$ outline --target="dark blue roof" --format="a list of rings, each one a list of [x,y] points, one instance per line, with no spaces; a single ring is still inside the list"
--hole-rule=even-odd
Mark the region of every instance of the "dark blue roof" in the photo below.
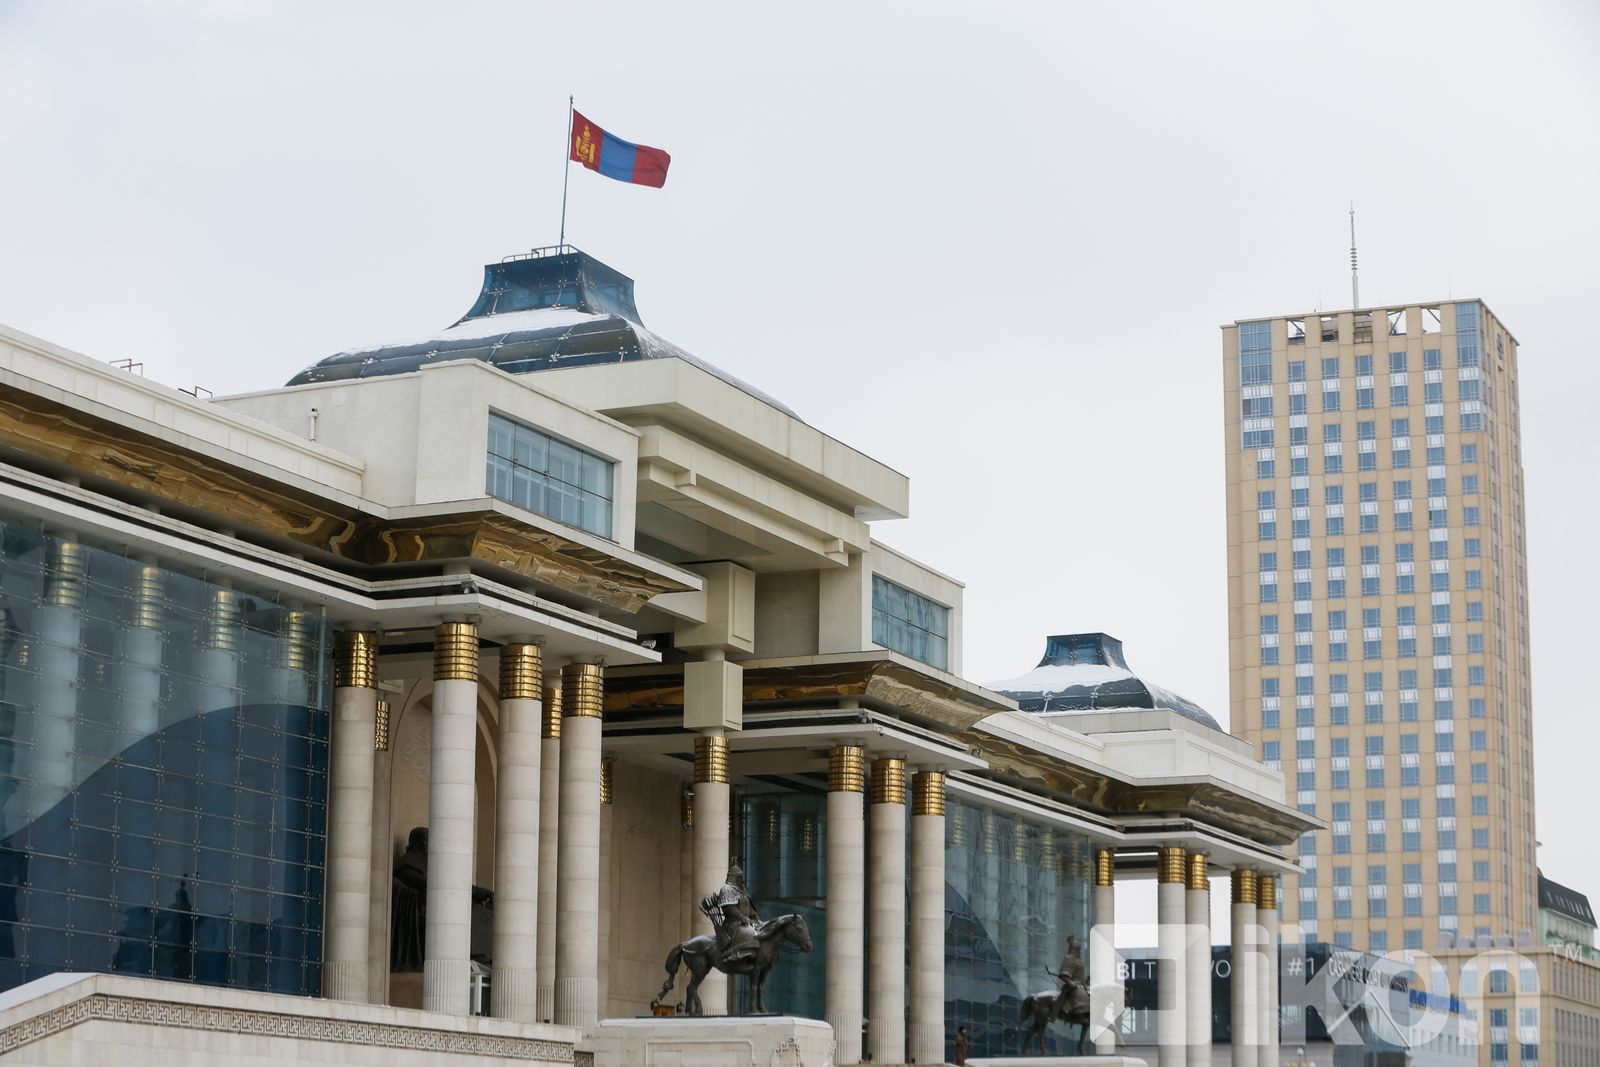
[[[1220,731],[1218,722],[1198,704],[1138,677],[1128,668],[1120,641],[1104,633],[1050,635],[1044,656],[1033,670],[1018,677],[990,683],[986,687],[1016,701],[1022,711],[1035,713],[1082,712],[1164,708]]]
[[[673,357],[694,365],[792,417],[799,416],[777,400],[645,329],[634,301],[633,280],[585,253],[568,247],[542,250],[485,266],[482,289],[471,309],[449,328],[428,338],[348,350],[326,358],[294,376],[288,386],[407,373],[430,363],[476,358],[512,373]]]

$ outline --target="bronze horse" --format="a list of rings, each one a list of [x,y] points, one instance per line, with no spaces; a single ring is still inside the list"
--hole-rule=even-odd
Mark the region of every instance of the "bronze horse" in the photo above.
[[[1037,1042],[1040,1054],[1044,1053],[1044,1035],[1051,1022],[1060,1017],[1068,1026],[1079,1027],[1074,1055],[1082,1055],[1089,1022],[1089,995],[1085,986],[1067,976],[1060,990],[1036,993],[1024,998],[1019,1022],[1029,1025],[1020,1050],[1026,1055],[1030,1043]],[[1055,973],[1046,968],[1046,972],[1057,978]]]
[[[704,1015],[704,1009],[698,994],[700,984],[713,967],[729,975],[742,974],[751,976],[753,981],[753,1004],[755,1012],[764,1013],[764,982],[781,952],[788,946],[802,952],[811,952],[812,941],[804,918],[797,914],[784,914],[760,924],[754,932],[756,946],[753,952],[740,954],[730,961],[717,958],[716,937],[710,934],[702,935],[681,942],[670,951],[665,964],[667,979],[651,1006],[653,1010],[673,987],[680,966],[687,964],[692,975],[685,994],[685,1010],[687,1014]]]

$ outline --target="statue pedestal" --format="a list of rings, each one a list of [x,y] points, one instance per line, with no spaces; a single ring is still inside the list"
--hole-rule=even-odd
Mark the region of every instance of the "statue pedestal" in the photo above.
[[[1101,1056],[1087,1054],[1083,1056],[1012,1056],[989,1058],[968,1058],[969,1067],[1146,1067],[1146,1061],[1140,1058],[1117,1055]]]
[[[654,1018],[601,1020],[590,1041],[596,1067],[833,1067],[834,1038],[831,1027],[825,1022],[788,1016],[677,1016]]]

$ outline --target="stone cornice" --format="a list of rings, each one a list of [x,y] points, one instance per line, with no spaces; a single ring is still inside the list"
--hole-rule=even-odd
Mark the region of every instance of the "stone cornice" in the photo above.
[[[392,518],[284,481],[274,481],[235,464],[114,423],[31,392],[0,385],[0,439],[17,443],[6,450],[30,466],[44,460],[86,478],[102,480],[168,505],[201,513],[219,524],[316,549],[357,565],[376,566],[476,559],[617,609],[634,613],[655,595],[692,588],[673,578],[546,529],[523,523],[500,510],[479,508],[450,514]]]

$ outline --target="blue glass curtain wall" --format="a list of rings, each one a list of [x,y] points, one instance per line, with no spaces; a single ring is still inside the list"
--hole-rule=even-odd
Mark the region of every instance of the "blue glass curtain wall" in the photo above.
[[[1092,911],[1092,847],[1087,838],[1002,810],[953,799],[947,801],[945,955],[947,1057],[953,1059],[953,1039],[958,1027],[966,1026],[973,1057],[1015,1054],[1023,1032],[1018,1023],[1023,996],[1059,987],[1045,969],[1058,970],[1071,934],[1080,938],[1086,962]],[[813,952],[784,958],[768,982],[768,1010],[823,1019],[826,946],[826,796],[821,793],[771,793],[741,797],[735,847],[751,893],[765,919],[790,911],[804,915],[813,936]],[[1059,1054],[1071,1054],[1077,1032],[1056,1023],[1047,1034],[1047,1046]],[[740,979],[738,999],[739,1010],[751,1010],[749,987]],[[697,887],[698,895],[715,887]]]
[[[826,939],[825,884],[825,848],[826,796],[820,793],[774,793],[744,797],[740,803],[740,840],[736,842],[737,860],[742,858],[749,890],[764,920],[786,913],[802,914],[814,941],[810,954],[785,954],[769,977],[765,992],[766,1007],[770,1011],[820,1019],[824,1017]],[[749,980],[737,979],[738,1008],[742,1011],[754,1010]],[[716,887],[695,887],[700,896]]]
[[[1002,810],[951,800],[946,807],[946,919],[945,956],[947,1057],[953,1059],[953,1039],[959,1027],[966,1027],[972,1058],[1016,1054],[1024,1031],[1018,1023],[1024,996],[1060,988],[1045,969],[1058,970],[1071,934],[1079,938],[1086,963],[1091,919],[1091,846],[1087,838]],[[1072,1054],[1077,1034],[1057,1022],[1046,1035],[1046,1050],[1061,1055]]]
[[[320,988],[327,752],[327,626],[320,617],[97,548],[66,542],[0,519],[0,990],[62,970],[116,972],[311,996]]]

